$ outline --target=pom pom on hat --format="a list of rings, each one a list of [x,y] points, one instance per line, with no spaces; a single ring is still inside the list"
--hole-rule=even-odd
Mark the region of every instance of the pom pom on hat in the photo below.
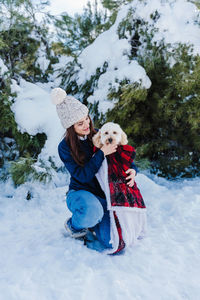
[[[51,92],[51,99],[53,104],[57,105],[62,103],[66,97],[67,95],[65,91],[61,88],[54,88]]]

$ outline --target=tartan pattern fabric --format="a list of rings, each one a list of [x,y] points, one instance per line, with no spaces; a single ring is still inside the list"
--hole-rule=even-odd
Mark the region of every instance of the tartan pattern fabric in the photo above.
[[[116,226],[119,237],[119,242],[118,249],[112,254],[115,254],[119,252],[125,248],[125,243],[122,236],[122,231],[118,218],[115,211],[114,213],[113,211]]]
[[[126,178],[128,175],[124,172],[130,168],[131,168],[131,164],[135,156],[135,150],[132,146],[128,145],[118,146],[118,147],[116,152],[107,156],[108,166],[108,179],[110,191],[111,206],[116,207],[129,207],[146,208],[144,203],[143,198],[137,186],[136,181],[133,187],[129,187],[127,184]]]

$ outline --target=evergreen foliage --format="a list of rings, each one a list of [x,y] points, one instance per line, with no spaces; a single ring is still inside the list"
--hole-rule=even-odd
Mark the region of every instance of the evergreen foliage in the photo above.
[[[87,101],[88,97],[92,95],[98,86],[98,79],[108,70],[109,62],[105,62],[92,76],[81,85],[77,86],[77,79],[82,66],[78,64],[78,58],[81,52],[114,23],[120,7],[135,0],[101,0],[104,9],[99,9],[97,0],[88,3],[82,14],[77,14],[73,17],[65,13],[59,17],[55,18],[44,12],[43,8],[48,5],[48,1],[17,0],[0,0],[0,58],[9,70],[3,74],[0,69],[0,113],[0,167],[10,167],[10,173],[16,186],[32,179],[46,182],[52,178],[52,173],[56,169],[51,161],[46,162],[38,161],[38,155],[44,145],[46,138],[46,134],[38,134],[34,136],[19,132],[11,107],[17,95],[10,89],[14,79],[17,84],[21,78],[33,83],[38,82],[45,83],[52,79],[55,63],[59,62],[59,57],[66,56],[66,64],[58,71],[61,82],[60,86],[64,88],[68,94],[74,95],[88,106],[95,122],[95,126],[100,127],[104,121],[113,121],[119,123],[128,135],[129,143],[137,148],[137,163],[140,168],[148,168],[151,161],[151,171],[161,176],[171,178],[200,175],[200,61],[200,57],[192,53],[192,48],[184,45],[166,45],[163,40],[158,43],[153,42],[154,35],[158,30],[155,25],[160,16],[156,10],[151,16],[151,21],[146,22],[135,14],[135,10],[131,9],[126,17],[119,25],[117,33],[120,39],[127,39],[131,47],[131,51],[127,54],[129,61],[136,60],[144,68],[152,83],[149,90],[143,88],[140,82],[131,82],[126,78],[120,82],[117,78],[116,81],[120,83],[118,88],[111,88],[108,97],[112,101],[118,99],[113,109],[105,115],[98,112],[98,102],[88,105]],[[48,27],[49,23],[54,23],[56,32],[53,39]],[[43,13],[43,19],[38,24],[36,16],[38,12]],[[199,7],[199,1],[191,1]]]
[[[58,61],[52,53],[48,40],[48,31],[46,25],[46,21],[47,23],[50,16],[46,15],[45,20],[38,25],[35,14],[43,8],[48,3],[47,1],[37,5],[33,5],[33,2],[29,0],[3,0],[0,6],[0,58],[9,71],[3,74],[0,80],[0,148],[1,152],[0,159],[0,166],[8,165],[6,161],[14,161],[26,155],[36,159],[41,150],[44,145],[46,138],[46,134],[38,134],[32,137],[27,133],[21,133],[18,129],[11,107],[15,100],[17,94],[11,91],[11,85],[14,78],[17,83],[22,78],[31,82],[39,81],[43,82],[47,81],[48,77],[52,72],[52,64]],[[41,68],[38,59],[40,55],[49,62],[46,68]],[[27,174],[22,174],[17,177],[21,178]],[[19,168],[19,173],[25,169]]]
[[[140,64],[143,65],[152,83],[149,90],[142,89],[139,84],[122,84],[119,90],[112,90],[109,95],[110,99],[118,97],[119,99],[113,110],[107,113],[108,120],[113,120],[120,123],[130,138],[132,143],[137,147],[139,157],[144,158],[148,158],[152,163],[152,170],[159,175],[170,178],[199,175],[200,159],[200,60],[200,56],[192,56],[192,51],[183,45],[179,45],[173,52],[167,51],[166,45],[162,44],[158,47],[156,46],[152,47],[150,56],[148,50],[145,55],[138,57]],[[174,60],[173,66],[170,63],[169,57]]]
[[[38,161],[36,165],[36,160],[30,157],[21,157],[16,161],[12,162],[10,167],[10,171],[13,181],[16,186],[19,185],[23,184],[28,181],[38,181],[46,183],[50,181],[52,178],[52,174],[51,170],[52,168],[46,164],[46,166],[43,161]]]
[[[200,9],[200,1],[198,0],[188,0],[193,3]]]
[[[108,9],[110,12],[110,16],[109,18],[111,23],[114,23],[116,19],[118,11],[121,6],[129,3],[133,1],[134,0],[101,0],[101,2],[104,8]]]
[[[28,0],[3,0],[0,9],[0,27],[1,31],[0,42],[0,56],[8,68],[10,73],[11,77],[17,79],[19,75],[25,79],[32,82],[39,81],[47,81],[48,77],[48,74],[52,72],[51,64],[56,62],[56,58],[51,55],[50,46],[48,42],[48,31],[46,23],[51,21],[48,14],[42,23],[39,26],[36,20],[36,13],[40,11],[43,7],[36,5],[34,6],[32,1]],[[46,70],[42,70],[37,58],[43,50],[44,57],[49,63]],[[44,7],[45,2],[43,4]]]
[[[105,73],[107,68],[106,62],[102,67],[97,69],[95,75],[93,75],[91,79],[87,81],[82,85],[77,86],[77,79],[76,75],[81,67],[78,63],[78,57],[82,51],[94,41],[101,33],[110,28],[110,26],[114,23],[114,19],[110,18],[110,17],[106,10],[101,10],[98,6],[98,2],[95,0],[92,3],[88,2],[81,15],[76,13],[74,17],[67,14],[63,14],[58,18],[56,18],[54,22],[57,34],[57,41],[53,43],[52,48],[53,46],[54,51],[60,55],[63,54],[68,55],[74,59],[69,62],[61,69],[60,68],[61,85],[66,91],[67,93],[78,96],[81,95],[83,103],[87,104],[87,98],[93,94],[94,88],[101,74]]]
[[[57,36],[58,42],[54,44],[54,47],[56,47],[56,44],[60,47],[61,52],[74,57],[75,56],[77,57],[80,52],[94,41],[97,37],[100,34],[109,28],[113,24],[109,20],[106,10],[102,11],[98,8],[97,0],[94,0],[93,6],[89,1],[84,9],[82,14],[77,14],[73,17],[67,14],[68,13],[63,13],[60,17],[55,19],[55,25],[57,32]],[[63,47],[60,46],[63,45]]]
[[[1,148],[0,166],[2,167],[5,161],[8,160],[12,161],[16,159],[21,156],[28,154],[35,158],[40,152],[46,140],[46,134],[38,134],[34,136],[31,136],[27,133],[22,133],[18,130],[17,125],[15,121],[14,115],[11,109],[11,105],[13,104],[15,95],[11,93],[10,86],[10,78],[7,78],[1,81],[0,100],[0,112],[1,110],[0,119],[0,150]]]
[[[121,82],[119,88],[111,88],[108,97],[111,101],[118,99],[118,102],[112,110],[105,116],[98,112],[98,101],[90,107],[96,127],[100,127],[104,121],[114,121],[120,124],[127,133],[130,142],[137,147],[137,159],[141,165],[148,166],[151,160],[151,170],[161,176],[172,178],[188,176],[189,177],[199,174],[199,112],[199,91],[198,86],[199,82],[198,71],[199,58],[194,56],[191,49],[183,45],[166,45],[163,40],[158,43],[153,42],[153,39],[158,30],[155,25],[160,16],[157,10],[150,16],[152,20],[147,22],[135,15],[133,7],[118,26],[118,33],[119,39],[128,39],[132,49],[128,55],[129,60],[137,60],[139,64],[143,66],[152,83],[149,90],[142,88],[141,84],[125,79]],[[108,64],[107,61],[103,67],[96,69],[96,74],[86,81],[81,86],[77,86],[76,81],[76,77],[81,66],[71,64],[72,72],[72,76],[65,81],[63,81],[63,85],[69,87],[69,92],[81,96],[81,98],[87,105],[87,98],[92,95],[95,89],[98,85],[98,81],[101,75],[107,71]],[[103,6],[110,11],[110,19],[115,20],[118,11],[121,5],[126,4],[133,1],[124,0],[112,1],[101,0]]]
[[[189,47],[182,45],[168,45],[162,41],[155,43],[153,39],[158,30],[155,25],[160,16],[157,10],[150,16],[151,20],[147,22],[137,16],[133,7],[118,26],[118,33],[119,39],[128,39],[131,46],[131,51],[127,54],[130,61],[137,60],[139,64],[143,66],[152,83],[149,90],[142,88],[141,84],[125,79],[121,82],[119,88],[111,88],[107,99],[118,101],[113,110],[109,111],[105,117],[98,112],[98,102],[94,103],[90,108],[96,127],[100,127],[104,121],[114,121],[120,124],[127,133],[129,138],[129,142],[137,147],[137,159],[141,166],[149,166],[149,161],[151,161],[151,170],[161,176],[172,178],[199,175],[199,111],[199,57],[194,55]],[[94,91],[98,85],[98,81],[101,75],[107,71],[108,64],[107,61],[103,67],[96,69],[96,74],[86,81],[81,86],[77,86],[76,81],[76,77],[81,66],[71,63],[72,76],[63,82],[63,86],[67,86],[69,92],[81,96],[81,98],[87,105],[87,99]],[[102,0],[103,7],[109,10],[111,23],[115,21],[117,13],[121,5],[127,4],[132,1],[120,0],[112,1]]]
[[[98,80],[101,75],[106,72],[108,65],[105,61],[104,65],[100,68],[96,68],[96,74],[92,75],[90,79],[85,81],[82,85],[78,85],[77,82],[77,73],[78,75],[77,63],[76,58],[74,61],[69,63],[65,69],[65,73],[61,75],[62,77],[62,85],[65,89],[68,94],[76,95],[77,98],[79,98],[81,94],[81,99],[80,99],[84,104],[88,105],[87,100],[87,98],[93,94],[94,90],[97,85]],[[89,104],[91,111],[93,108]]]

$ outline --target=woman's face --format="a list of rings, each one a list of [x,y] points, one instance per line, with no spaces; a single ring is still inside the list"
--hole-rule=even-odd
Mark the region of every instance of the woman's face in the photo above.
[[[87,116],[81,119],[81,120],[74,124],[74,129],[77,134],[77,135],[82,136],[88,135],[90,132],[90,120],[89,116]]]

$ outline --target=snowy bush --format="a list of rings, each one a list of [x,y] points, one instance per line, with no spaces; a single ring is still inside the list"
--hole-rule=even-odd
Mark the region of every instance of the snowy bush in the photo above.
[[[44,131],[35,132],[34,135],[30,135],[26,130],[21,131],[19,127],[14,113],[12,107],[20,90],[20,83],[23,77],[30,82],[47,82],[51,77],[52,71],[52,67],[58,60],[51,50],[48,38],[48,29],[45,23],[49,20],[47,15],[40,23],[36,20],[36,14],[41,10],[41,6],[34,5],[32,1],[27,0],[21,1],[13,0],[15,1],[2,1],[0,8],[0,72],[1,76],[0,81],[0,108],[1,112],[0,119],[0,147],[1,151],[0,162],[1,168],[5,165],[8,170],[10,165],[6,163],[29,155],[34,159],[36,159],[44,145],[46,138]]]
[[[115,23],[106,31],[98,36],[94,42],[82,51],[78,58],[78,64],[71,79],[77,83],[78,89],[76,93],[79,97],[91,105],[94,119],[98,125],[107,120],[119,122],[128,135],[131,143],[138,148],[138,157],[151,159],[152,163],[152,171],[166,177],[193,176],[199,173],[200,158],[199,153],[199,99],[200,95],[199,88],[199,59],[200,49],[199,38],[200,34],[199,17],[199,11],[195,5],[184,0],[170,1],[151,0],[143,1],[113,1],[119,10]],[[126,2],[127,5],[121,5]]]

